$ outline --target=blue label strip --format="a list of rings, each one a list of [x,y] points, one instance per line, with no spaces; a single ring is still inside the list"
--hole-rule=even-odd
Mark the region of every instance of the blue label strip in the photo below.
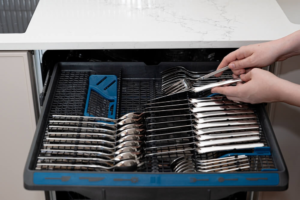
[[[153,187],[182,187],[205,186],[274,186],[279,184],[279,175],[276,173],[243,174],[239,173],[223,174],[222,173],[218,174],[135,174],[103,173],[92,174],[80,173],[66,173],[44,172],[35,172],[33,178],[34,185],[63,185],[86,186],[110,186]]]

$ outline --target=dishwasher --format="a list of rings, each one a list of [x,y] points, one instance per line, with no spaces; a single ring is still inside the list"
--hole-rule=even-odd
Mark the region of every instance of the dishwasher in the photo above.
[[[220,199],[242,191],[279,191],[286,190],[288,186],[288,172],[263,104],[247,105],[255,117],[255,125],[243,126],[251,128],[255,127],[258,139],[262,147],[244,149],[235,147],[231,150],[203,151],[210,148],[202,148],[206,141],[201,141],[199,137],[217,137],[222,133],[229,134],[225,128],[236,126],[229,125],[222,130],[213,128],[203,129],[198,131],[208,130],[211,134],[195,135],[195,115],[190,115],[194,105],[190,100],[205,101],[224,99],[224,97],[212,94],[207,90],[198,93],[188,92],[166,95],[163,88],[165,83],[161,72],[166,72],[183,67],[190,72],[197,72],[205,74],[214,71],[217,67],[220,61],[200,59],[177,59],[165,62],[161,61],[156,62],[154,58],[148,57],[141,62],[137,58],[129,61],[123,58],[117,62],[112,59],[104,62],[96,59],[90,59],[88,63],[82,59],[60,59],[65,52],[59,51],[47,52],[48,60],[48,73],[44,73],[45,85],[45,90],[41,98],[43,107],[24,171],[24,185],[27,190],[68,191],[76,192],[92,199],[196,199]],[[121,157],[115,154],[98,169],[96,159],[91,162],[90,158],[95,158],[99,155],[108,154],[105,148],[110,149],[116,146],[106,146],[103,151],[101,144],[108,144],[102,140],[86,140],[81,135],[86,134],[93,138],[93,134],[102,137],[111,137],[103,134],[107,129],[98,128],[96,132],[89,132],[85,124],[99,124],[106,127],[112,127],[118,124],[118,132],[112,132],[119,135],[126,132],[123,128],[128,125],[132,125],[132,121],[120,128],[121,119],[127,121],[126,115],[135,115],[134,121],[142,121],[142,127],[133,125],[135,131],[145,131],[140,143],[130,144],[138,146],[137,163],[132,164],[127,160],[117,160]],[[238,167],[233,170],[218,171],[216,166],[206,170],[206,163],[213,165],[222,162],[222,167],[229,165],[230,159],[238,163]],[[102,89],[103,95],[97,94],[91,85],[93,81],[95,88],[111,78],[112,81],[107,83]],[[121,138],[114,137],[113,141],[108,143],[121,144]],[[165,110],[173,106],[168,116],[162,119]],[[85,55],[98,54],[94,51],[84,51]],[[113,98],[102,98],[109,93]],[[56,126],[69,123],[74,126]],[[204,55],[206,51],[202,52],[195,51],[200,55]],[[130,155],[126,151],[121,158]],[[59,146],[62,141],[68,145]],[[134,51],[128,54],[131,56],[138,51]],[[207,58],[214,57],[214,54],[209,54]],[[151,50],[150,55],[159,50]],[[78,58],[82,57],[78,50]],[[236,144],[234,140],[228,144]],[[68,54],[75,54],[71,50]],[[181,57],[178,53],[175,57]],[[96,82],[92,78],[98,78]],[[94,117],[94,121],[88,121]],[[58,164],[61,160],[64,164]],[[176,132],[178,137],[174,138]]]

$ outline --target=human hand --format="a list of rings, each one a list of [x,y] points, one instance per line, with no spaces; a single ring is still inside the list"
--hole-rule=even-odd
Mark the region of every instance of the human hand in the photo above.
[[[246,83],[240,83],[236,86],[232,86],[216,87],[211,90],[212,93],[218,93],[226,95],[228,99],[235,101],[239,101],[244,102],[255,104],[257,103],[282,101],[281,95],[283,94],[282,90],[284,90],[285,81],[277,77],[271,73],[265,70],[255,68],[250,71],[246,74],[243,74],[239,77]],[[235,79],[238,76],[233,75]]]
[[[234,74],[239,75],[249,71],[244,69],[248,68],[259,67],[264,67],[269,65],[276,61],[282,61],[286,59],[295,55],[300,55],[300,30],[299,30],[283,38],[269,42],[258,44],[250,45],[242,47],[235,51],[227,55],[222,61],[218,67],[218,69],[228,66],[232,70]],[[220,73],[215,76],[219,76],[223,73]]]
[[[217,69],[220,69],[228,65],[235,75],[239,75],[249,71],[250,70],[246,70],[246,68],[263,67],[267,66],[275,62],[276,60],[281,59],[283,59],[279,56],[282,54],[280,46],[280,42],[276,41],[271,41],[273,42],[268,42],[264,43],[245,46],[242,47],[232,52],[225,57],[224,58],[220,64]],[[223,73],[220,73],[216,75],[217,77],[221,75]]]

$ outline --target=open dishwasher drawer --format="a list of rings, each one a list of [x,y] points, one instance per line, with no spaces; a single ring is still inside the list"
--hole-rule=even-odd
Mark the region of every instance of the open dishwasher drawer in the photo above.
[[[38,124],[24,172],[24,184],[26,189],[37,190],[75,191],[93,199],[179,199],[219,199],[240,191],[275,191],[286,190],[288,186],[288,173],[274,134],[263,105],[253,105],[259,120],[261,142],[268,147],[255,149],[254,156],[249,157],[250,168],[246,170],[221,173],[202,173],[198,172],[188,173],[175,173],[166,165],[159,163],[158,157],[146,159],[143,167],[134,172],[124,172],[116,171],[108,172],[79,169],[58,169],[52,170],[36,169],[37,158],[40,153],[47,128],[49,119],[53,115],[70,115],[83,116],[88,90],[90,75],[114,75],[118,77],[118,99],[117,118],[131,112],[144,112],[144,105],[148,100],[162,96],[161,89],[161,71],[177,66],[183,66],[189,70],[209,72],[217,68],[218,63],[214,62],[201,63],[189,62],[182,63],[176,62],[148,66],[143,63],[135,62],[99,62],[79,63],[65,62],[56,64],[52,74],[44,105]],[[223,152],[199,154],[199,159],[208,159],[221,157],[229,152]],[[235,155],[242,152],[250,155],[253,151],[234,150]]]

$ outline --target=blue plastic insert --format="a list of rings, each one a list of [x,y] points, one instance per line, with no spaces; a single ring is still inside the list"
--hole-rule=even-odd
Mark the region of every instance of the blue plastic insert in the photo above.
[[[242,155],[251,156],[271,156],[270,147],[256,147],[258,148],[254,148],[254,152],[252,153],[229,153],[224,155],[219,158],[222,158],[232,156]],[[278,169],[275,169],[271,168],[273,169],[263,168],[265,169],[261,169],[261,171],[278,171]]]
[[[269,156],[271,155],[270,148],[271,147],[256,147],[258,148],[254,148],[254,152],[252,153],[229,153],[222,156],[220,158],[226,157],[239,155],[254,156]]]
[[[86,116],[88,116],[97,117],[92,114],[88,112],[89,104],[91,104],[90,100],[91,96],[91,92],[93,91],[100,95],[102,97],[109,102],[108,107],[107,104],[102,104],[108,108],[100,108],[103,109],[107,109],[107,116],[97,116],[100,117],[105,117],[109,118],[114,119],[116,118],[117,102],[117,77],[114,75],[91,75],[89,78],[89,85],[87,97],[84,114]],[[101,104],[97,103],[97,106],[102,106]]]
[[[220,95],[221,97],[222,94],[217,93],[213,93],[209,95],[206,97],[211,97]]]

